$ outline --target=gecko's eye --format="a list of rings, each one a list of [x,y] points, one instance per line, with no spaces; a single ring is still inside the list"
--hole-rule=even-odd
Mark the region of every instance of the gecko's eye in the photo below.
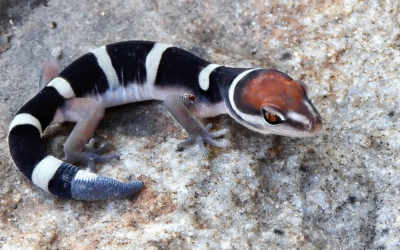
[[[277,125],[283,122],[284,120],[281,116],[275,113],[265,109],[262,109],[263,115],[264,118],[267,123],[271,125]]]

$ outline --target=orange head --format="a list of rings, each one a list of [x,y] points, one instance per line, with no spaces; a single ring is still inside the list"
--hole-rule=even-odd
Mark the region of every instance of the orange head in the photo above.
[[[252,69],[243,72],[236,77],[229,89],[229,112],[232,117],[242,124],[251,129],[264,134],[270,133],[298,137],[312,136],[319,132],[322,128],[321,118],[308,96],[307,87],[302,81],[295,81],[290,77],[283,73],[275,70],[262,70]]]

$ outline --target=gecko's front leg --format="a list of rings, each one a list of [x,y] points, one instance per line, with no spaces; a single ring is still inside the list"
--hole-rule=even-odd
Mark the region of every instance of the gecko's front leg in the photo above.
[[[180,149],[187,145],[196,144],[200,147],[201,151],[205,158],[208,158],[208,151],[203,143],[207,143],[213,146],[220,147],[225,147],[229,146],[229,142],[225,141],[217,141],[213,138],[217,138],[229,132],[229,129],[224,129],[214,132],[209,132],[213,124],[207,124],[204,128],[199,122],[191,113],[195,113],[199,103],[195,100],[194,96],[188,95],[182,96],[176,95],[172,95],[166,97],[164,101],[165,106],[171,114],[186,131],[187,131],[189,138],[178,145],[178,149]]]

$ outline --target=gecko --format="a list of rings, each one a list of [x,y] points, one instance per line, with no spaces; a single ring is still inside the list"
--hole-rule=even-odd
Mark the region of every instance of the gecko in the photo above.
[[[145,184],[141,181],[124,182],[95,173],[95,164],[118,158],[118,154],[103,155],[110,148],[111,142],[95,148],[92,134],[103,116],[106,108],[136,102],[151,100],[162,100],[166,108],[188,134],[188,139],[179,144],[178,149],[193,144],[198,145],[204,157],[208,156],[207,144],[218,147],[227,147],[229,142],[216,140],[230,130],[211,131],[212,124],[204,126],[197,119],[227,114],[239,123],[252,130],[264,134],[272,134],[295,137],[306,137],[316,135],[322,128],[322,119],[309,97],[306,84],[274,69],[256,68],[235,68],[211,63],[189,52],[165,43],[146,41],[124,41],[97,48],[75,60],[64,69],[54,62],[44,63],[39,82],[40,91],[19,110],[10,124],[8,140],[11,155],[17,167],[35,185],[52,194],[63,198],[79,200],[103,200],[127,197],[137,193]],[[44,131],[47,127],[65,121],[76,123],[64,146],[65,161],[48,154],[42,139]],[[88,166],[89,171],[77,167],[71,164],[82,164]]]

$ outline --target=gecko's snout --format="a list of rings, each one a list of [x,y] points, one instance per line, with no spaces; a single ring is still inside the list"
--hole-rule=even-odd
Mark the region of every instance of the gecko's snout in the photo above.
[[[320,116],[316,117],[315,117],[314,121],[307,125],[306,128],[310,135],[315,135],[321,131],[323,127],[323,124]]]

